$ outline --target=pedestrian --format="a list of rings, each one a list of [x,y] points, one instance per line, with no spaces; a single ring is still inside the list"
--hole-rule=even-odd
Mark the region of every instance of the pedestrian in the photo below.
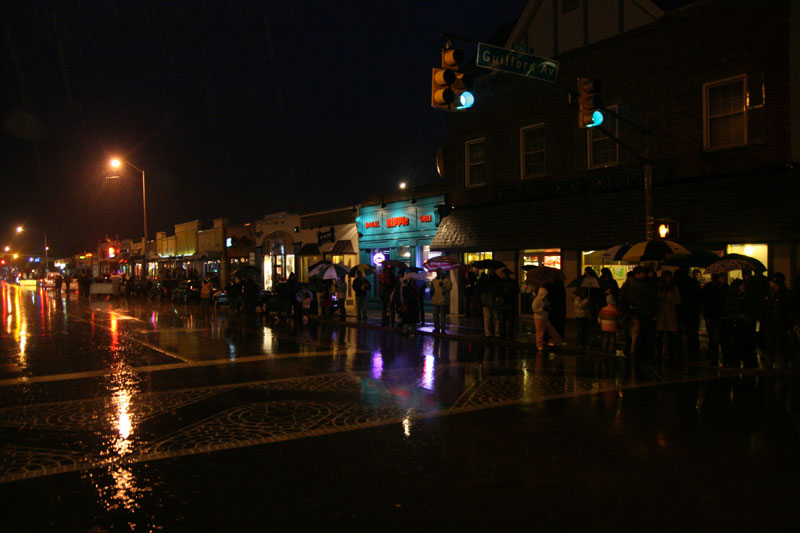
[[[485,338],[499,337],[499,321],[497,317],[496,305],[497,289],[499,279],[494,269],[490,269],[488,274],[484,273],[478,279],[476,288],[481,302]]]
[[[538,352],[542,352],[544,348],[545,332],[549,334],[552,341],[548,344],[564,344],[564,340],[555,329],[549,321],[549,315],[550,305],[548,301],[548,290],[541,286],[538,290],[532,304],[532,309],[536,333],[536,344]]]
[[[333,300],[333,295],[332,280],[323,280],[322,286],[322,290],[320,294],[320,300],[321,316],[326,319],[332,316]]]
[[[517,295],[519,291],[517,284],[510,276],[510,269],[504,268],[498,271],[497,291],[495,296],[496,328],[496,336],[501,336],[507,340],[513,340],[514,324],[513,317],[513,313],[517,303]]]
[[[592,324],[596,323],[598,311],[605,305],[605,297],[600,280],[596,272],[591,266],[586,266],[579,285],[581,286],[588,287],[589,293],[589,298],[592,305],[591,310],[592,314],[591,319]]]
[[[425,296],[427,288],[427,283],[415,283],[415,287],[418,291],[419,301],[419,324],[424,326],[425,322],[425,306],[424,304],[425,300]]]
[[[574,315],[575,313],[577,336],[577,344],[579,348],[584,349],[588,347],[589,329],[589,321],[591,318],[591,303],[589,297],[589,290],[585,287],[578,287],[575,291],[573,299]]]
[[[348,294],[348,289],[346,277],[342,276],[336,280],[336,291],[337,303],[340,315],[339,319],[342,323],[346,321],[346,301]]]
[[[561,338],[565,337],[566,316],[567,308],[567,298],[566,291],[562,279],[552,279],[544,284],[544,288],[548,291],[548,299],[550,306],[549,320]],[[604,298],[601,290],[597,289],[589,289],[597,291],[601,300]],[[590,294],[590,302],[591,300],[591,292]],[[597,309],[598,311],[602,304]]]
[[[288,277],[286,282],[284,295],[286,299],[285,305],[286,307],[289,318],[293,316],[299,320],[301,314],[301,310],[297,296],[297,295],[300,290],[300,285],[294,272],[292,272]]]
[[[753,306],[753,300],[747,297],[745,280],[735,279],[731,285],[724,306],[726,321],[724,334],[726,338],[724,354],[725,366],[732,368],[748,367],[755,368],[754,353],[754,340],[756,311]]]
[[[674,361],[678,359],[679,354],[678,347],[678,332],[679,328],[677,312],[677,307],[681,302],[681,295],[674,281],[672,272],[668,270],[663,270],[661,276],[658,287],[659,305],[656,321],[657,341],[657,358],[668,358]]]
[[[725,276],[718,274],[712,274],[709,282],[703,286],[701,295],[702,303],[702,309],[708,340],[707,358],[710,365],[714,367],[718,366],[720,362],[721,345],[723,341],[722,332],[724,327],[725,317],[724,305],[727,297],[728,287]]]
[[[449,303],[450,293],[452,289],[452,282],[442,269],[438,269],[436,273],[436,277],[431,283],[431,299],[433,311],[434,332],[444,332],[447,325],[447,311]]]
[[[623,315],[616,305],[616,301],[613,295],[610,294],[606,296],[606,305],[598,312],[598,323],[602,332],[602,351],[605,353],[616,353],[617,337]]]
[[[480,304],[476,289],[478,277],[475,268],[469,267],[464,276],[465,313],[468,318],[475,315]]]
[[[613,274],[609,268],[603,267],[601,270],[600,278],[601,282],[601,288],[602,286],[608,295],[609,289],[616,300],[618,297],[619,292],[620,288],[619,285],[613,276]]]
[[[796,303],[792,292],[785,287],[785,275],[777,271],[770,278],[770,291],[767,302],[765,317],[765,322],[762,326],[764,331],[766,348],[764,365],[768,368],[785,368],[790,363],[790,344],[793,314],[796,313]]]
[[[690,359],[698,359],[700,351],[699,336],[702,295],[702,288],[696,279],[690,275],[688,268],[680,267],[675,275],[674,281],[679,291],[681,301],[677,308],[679,328],[678,346],[683,347],[683,338],[685,338],[688,355]]]
[[[210,306],[213,293],[213,286],[211,282],[210,278],[207,274],[201,283],[200,296],[201,306],[201,310],[204,315]]]
[[[248,278],[241,283],[241,298],[243,310],[245,314],[250,315],[255,314],[255,312],[258,301],[260,290],[258,286],[253,278]]]
[[[416,286],[416,282],[412,279],[408,279],[402,282],[397,292],[399,295],[399,305],[398,309],[400,317],[402,321],[402,329],[405,334],[413,334],[416,328],[417,322],[419,315],[419,293]]]
[[[646,269],[638,265],[632,270],[632,275],[620,289],[620,310],[627,315],[628,332],[631,344],[629,353],[640,374],[644,364],[652,361],[655,336],[655,318],[659,305],[659,298],[657,292],[646,279]]]
[[[395,322],[395,306],[393,301],[393,297],[397,288],[397,281],[394,273],[394,269],[389,265],[384,265],[379,276],[379,295],[382,305],[382,326],[394,326]]]
[[[754,318],[755,322],[753,336],[754,334],[753,344],[754,348],[761,357],[765,349],[765,330],[763,326],[766,319],[767,306],[767,302],[770,292],[770,281],[760,272],[754,272],[751,270],[743,270],[742,274],[745,284],[745,294],[748,301],[748,305],[754,314]]]
[[[355,278],[352,283],[352,287],[355,294],[357,317],[357,321],[367,323],[367,312],[366,303],[368,291],[371,289],[371,285],[364,275],[363,270],[357,270],[356,273]]]

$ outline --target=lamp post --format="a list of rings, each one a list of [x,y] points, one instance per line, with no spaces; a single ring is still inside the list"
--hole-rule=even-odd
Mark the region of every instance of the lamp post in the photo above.
[[[44,271],[47,272],[49,268],[49,247],[47,241],[47,233],[41,230],[31,229],[27,229],[22,226],[17,226],[16,231],[17,234],[21,233],[24,231],[35,231],[43,234],[44,238],[45,265]]]
[[[110,161],[111,167],[118,168],[122,166],[123,162],[134,169],[140,172],[142,177],[142,191],[143,213],[143,229],[144,233],[143,250],[144,259],[142,269],[142,277],[144,280],[147,276],[147,266],[148,262],[147,247],[148,236],[146,206],[146,186],[145,171],[126,160],[122,161],[115,158]]]

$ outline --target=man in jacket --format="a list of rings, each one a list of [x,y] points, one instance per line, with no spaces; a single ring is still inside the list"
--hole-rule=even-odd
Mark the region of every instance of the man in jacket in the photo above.
[[[364,276],[363,270],[357,270],[355,279],[352,284],[353,289],[355,293],[357,316],[357,320],[360,322],[367,322],[367,311],[366,306],[367,292],[370,290],[371,286],[369,282]]]
[[[638,266],[633,269],[633,276],[623,286],[620,291],[620,296],[622,303],[621,310],[629,316],[629,334],[631,338],[631,346],[630,350],[636,365],[651,361],[654,355],[655,333],[655,317],[658,310],[659,300],[656,290],[646,280],[646,272],[644,268]]]
[[[489,273],[481,275],[477,283],[477,291],[481,301],[483,317],[484,333],[487,338],[495,336],[499,336],[497,315],[496,308],[496,302],[498,283],[499,279],[494,269],[490,269]]]
[[[450,293],[452,289],[452,283],[443,270],[439,269],[436,277],[431,283],[431,300],[433,308],[433,313],[434,331],[436,332],[445,330],[447,324],[446,319]]]

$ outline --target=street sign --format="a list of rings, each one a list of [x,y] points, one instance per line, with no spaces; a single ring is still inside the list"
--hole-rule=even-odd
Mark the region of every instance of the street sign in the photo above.
[[[556,82],[559,63],[555,60],[538,57],[533,55],[497,47],[483,43],[479,43],[476,61],[477,66],[511,73],[551,82]]]

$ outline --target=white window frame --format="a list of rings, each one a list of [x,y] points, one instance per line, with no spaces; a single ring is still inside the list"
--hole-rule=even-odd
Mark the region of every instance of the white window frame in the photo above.
[[[523,127],[520,130],[520,179],[524,180],[543,176],[547,174],[546,153],[546,138],[545,123],[539,123]],[[536,153],[541,152],[544,157],[544,164],[542,170],[536,173],[528,173],[526,166],[526,155],[529,153],[525,151],[525,133],[529,131],[541,128],[544,142],[542,149],[532,153]]]
[[[708,151],[721,150],[748,145],[748,113],[747,100],[748,96],[747,87],[747,74],[738,75],[703,84],[703,122],[704,150]],[[741,141],[723,145],[711,146],[710,125],[712,119],[736,114],[740,111],[717,117],[712,117],[710,111],[709,90],[718,86],[731,84],[740,82],[742,86],[742,105],[741,112],[743,116],[743,137]]]
[[[465,182],[466,188],[475,188],[485,186],[487,185],[487,176],[488,172],[484,174],[484,181],[481,183],[471,183],[471,177],[470,150],[470,146],[478,144],[483,144],[484,148],[484,159],[482,163],[484,168],[488,170],[488,163],[486,155],[486,137],[479,138],[470,140],[465,143]]]
[[[619,147],[618,143],[606,136],[602,131],[598,130],[605,137],[597,140],[598,141],[607,139],[613,143],[615,155],[614,161],[610,163],[595,164],[593,160],[593,146],[595,141],[593,138],[594,128],[587,128],[586,137],[587,167],[591,169],[614,167],[619,165]],[[609,132],[619,138],[619,122],[616,118],[610,117],[613,119],[614,129]],[[607,106],[608,110],[618,113],[618,105]],[[607,129],[608,122],[604,122],[603,127]]]

